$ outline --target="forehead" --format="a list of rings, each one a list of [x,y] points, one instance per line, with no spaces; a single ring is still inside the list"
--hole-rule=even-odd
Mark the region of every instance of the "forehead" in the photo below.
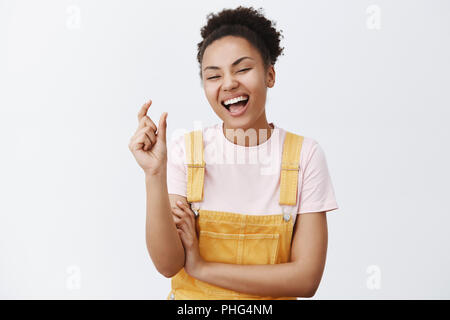
[[[203,56],[202,65],[207,66],[212,65],[222,67],[227,67],[231,65],[235,60],[243,56],[248,56],[258,61],[260,58],[258,52],[245,38],[233,36],[226,36],[214,41],[208,46],[204,52]],[[253,60],[245,59],[244,61],[248,62]]]

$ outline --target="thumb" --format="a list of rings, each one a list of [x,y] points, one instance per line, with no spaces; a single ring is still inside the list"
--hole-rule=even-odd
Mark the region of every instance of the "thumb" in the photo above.
[[[161,116],[159,121],[157,135],[157,139],[162,141],[162,142],[166,143],[166,133],[167,123],[166,121],[168,114],[167,112],[164,112]]]

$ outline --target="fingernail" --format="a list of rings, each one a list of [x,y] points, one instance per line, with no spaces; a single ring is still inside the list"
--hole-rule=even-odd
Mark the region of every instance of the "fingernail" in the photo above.
[[[182,202],[181,201],[177,201],[177,204],[182,205]]]

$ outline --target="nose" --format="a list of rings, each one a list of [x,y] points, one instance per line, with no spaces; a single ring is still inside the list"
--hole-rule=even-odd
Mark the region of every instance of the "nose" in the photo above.
[[[225,74],[223,79],[223,84],[222,86],[225,91],[229,91],[237,87],[238,82],[236,80],[233,76],[234,75],[229,74]]]

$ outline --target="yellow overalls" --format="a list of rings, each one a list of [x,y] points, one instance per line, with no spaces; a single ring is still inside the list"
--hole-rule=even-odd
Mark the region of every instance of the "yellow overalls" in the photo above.
[[[293,229],[293,220],[287,206],[292,206],[290,212],[295,207],[297,199],[297,191],[300,156],[303,140],[303,136],[287,132],[283,147],[279,203],[283,209],[281,214],[267,215],[250,215],[238,213],[197,209],[192,208],[196,216],[196,226],[198,237],[200,254],[205,261],[238,264],[272,264],[289,262]],[[228,300],[235,299],[258,300],[296,300],[296,297],[276,297],[252,295],[227,289],[198,280],[190,276],[182,268],[171,280],[172,289],[167,299],[188,300]],[[192,204],[203,200],[203,192],[205,163],[203,159],[203,139],[201,129],[185,133],[186,154],[188,179],[187,184],[187,201]]]

